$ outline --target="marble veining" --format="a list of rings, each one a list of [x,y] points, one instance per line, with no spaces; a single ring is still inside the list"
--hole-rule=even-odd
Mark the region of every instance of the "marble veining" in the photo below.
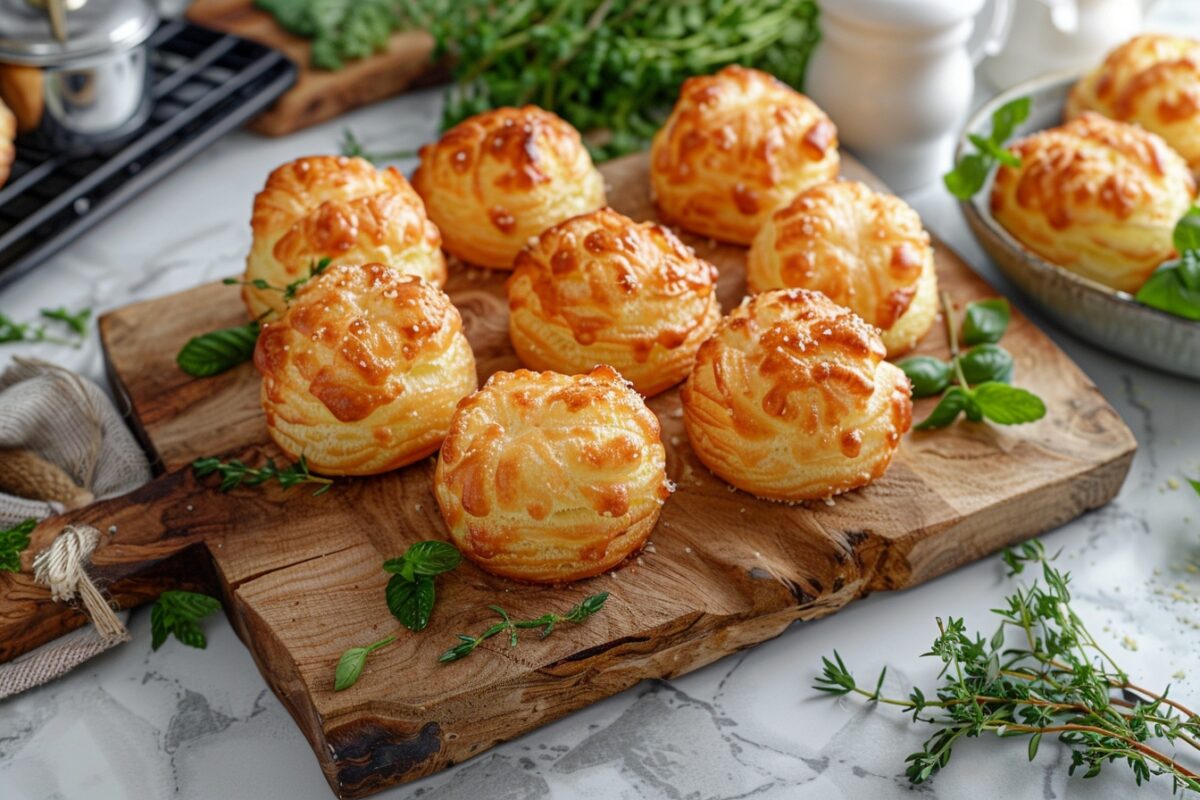
[[[1168,798],[1168,783],[1136,789],[1127,770],[1112,766],[1097,780],[1068,779],[1066,750],[1045,741],[1031,766],[1022,740],[962,742],[948,769],[927,785],[912,787],[905,781],[903,760],[929,733],[893,710],[817,696],[810,688],[821,658],[835,648],[867,680],[888,664],[887,690],[903,694],[915,683],[932,686],[937,665],[918,657],[935,634],[934,616],[954,614],[989,632],[995,627],[988,612],[1011,587],[993,557],[909,591],[876,595],[818,622],[798,623],[780,637],[676,680],[646,682],[435,776],[383,792],[379,798],[436,800],[590,798],[700,800],[824,798]],[[172,641],[151,652],[148,611],[131,615],[132,642],[104,654],[56,683],[0,703],[0,797],[4,800],[282,797],[321,800],[332,797],[307,744],[222,616],[208,620],[209,649],[195,652]],[[1086,370],[1134,431],[1141,449],[1118,500],[1044,537],[1075,576],[1079,608],[1095,632],[1131,672],[1181,698],[1200,699],[1200,505],[1182,478],[1200,476],[1199,384],[1155,373],[1099,352],[1032,316]],[[335,150],[343,125],[386,150],[414,146],[434,136],[440,103],[438,91],[427,91],[383,103],[281,140],[233,134],[149,191],[29,276],[0,293],[0,312],[25,320],[45,306],[93,306],[98,312],[238,273],[248,247],[250,201],[272,167],[290,158]],[[907,195],[929,227],[1027,311],[970,236],[952,200],[938,186]],[[0,368],[15,354],[49,359],[102,381],[103,367],[95,334],[78,350],[37,344],[0,348]],[[1158,5],[1152,26],[1200,34],[1200,7],[1178,0]]]

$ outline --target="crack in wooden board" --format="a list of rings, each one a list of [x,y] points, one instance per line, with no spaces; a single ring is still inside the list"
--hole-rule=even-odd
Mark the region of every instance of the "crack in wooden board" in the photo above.
[[[654,546],[613,574],[561,588],[520,586],[466,565],[438,582],[439,602],[429,629],[418,635],[400,630],[383,603],[382,560],[418,540],[446,535],[431,489],[432,458],[387,476],[339,480],[331,492],[313,498],[304,487],[243,489],[224,496],[186,469],[197,456],[222,454],[255,460],[277,454],[268,442],[258,402],[258,376],[249,364],[209,380],[193,381],[174,367],[174,353],[191,335],[246,320],[236,288],[215,284],[112,312],[100,321],[111,376],[132,409],[132,421],[167,473],[133,494],[40,525],[22,567],[69,519],[116,527],[94,558],[114,598],[125,608],[181,583],[222,593],[229,616],[271,686],[302,728],[336,794],[353,798],[439,770],[646,678],[676,676],[782,632],[792,620],[821,618],[871,590],[908,588],[1111,500],[1129,469],[1136,444],[1131,434],[1086,376],[1028,320],[1016,313],[1005,341],[1017,361],[1017,381],[1046,397],[1049,415],[1037,424],[1012,428],[960,424],[944,431],[908,434],[892,467],[881,480],[828,506],[771,504],[731,489],[701,466],[687,446],[675,389],[649,402],[662,422],[668,473],[679,486],[651,539]],[[498,602],[519,616],[561,610],[600,589],[611,593],[607,609],[580,627],[563,627],[544,642],[531,637],[513,651],[498,636],[464,662],[440,666],[435,660],[459,632],[477,631],[491,622],[485,605]],[[482,380],[495,370],[520,366],[508,343],[502,274],[455,268],[447,289],[463,314]],[[54,603],[24,573],[0,577],[0,660],[9,658],[82,623],[82,615]],[[644,155],[603,165],[614,207],[636,219],[652,219]],[[744,294],[742,249],[687,238],[721,273],[719,293],[727,310]],[[399,632],[399,642],[374,654],[358,684],[343,693],[332,692],[332,673],[341,651]],[[938,244],[938,277],[960,302],[995,295],[956,255]],[[919,352],[946,356],[939,326],[920,345]],[[862,178],[862,169],[846,158],[844,172]],[[923,400],[914,413],[921,419],[935,401]]]

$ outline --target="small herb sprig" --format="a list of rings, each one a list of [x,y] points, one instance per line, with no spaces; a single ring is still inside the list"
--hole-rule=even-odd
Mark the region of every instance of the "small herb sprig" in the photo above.
[[[167,590],[160,595],[151,610],[152,649],[157,650],[166,640],[169,635],[173,635],[182,643],[193,648],[204,649],[207,643],[205,634],[199,624],[200,620],[220,610],[220,602],[214,598],[200,593],[178,590]]]
[[[31,540],[31,534],[37,524],[37,519],[29,518],[0,531],[0,571],[20,572],[20,554],[29,547]]]
[[[510,648],[515,648],[519,642],[518,633],[520,629],[542,628],[540,638],[547,638],[560,623],[580,624],[603,608],[608,597],[608,592],[602,592],[588,597],[563,615],[548,613],[534,619],[522,620],[512,620],[509,614],[498,605],[491,605],[487,607],[500,616],[500,620],[476,636],[458,634],[460,643],[444,652],[439,658],[439,662],[446,663],[467,657],[486,640],[501,633],[508,633]]]
[[[414,631],[421,631],[428,626],[436,598],[434,577],[453,570],[461,563],[461,553],[451,544],[440,541],[422,541],[413,544],[401,556],[386,560],[382,566],[383,570],[392,575],[384,591],[387,605],[392,614],[406,627]]]
[[[84,308],[76,312],[71,312],[64,307],[52,309],[43,308],[38,312],[43,319],[66,325],[76,338],[63,338],[52,334],[46,325],[33,322],[19,323],[0,313],[0,344],[27,342],[40,342],[79,347],[87,333],[88,325],[93,312],[91,308]]]
[[[911,380],[914,399],[942,394],[942,398],[928,417],[914,427],[919,430],[937,429],[950,425],[962,414],[975,423],[984,419],[1003,425],[1021,424],[1040,420],[1046,413],[1045,403],[1032,392],[1009,385],[1013,372],[1013,358],[999,343],[1009,324],[1011,313],[1007,300],[1000,298],[971,303],[967,307],[962,326],[962,341],[972,347],[964,353],[959,350],[958,331],[950,297],[943,291],[941,297],[951,355],[949,362],[928,356],[916,356],[904,359],[897,364]]]
[[[1193,205],[1176,224],[1173,231],[1173,243],[1178,256],[1175,260],[1168,261],[1156,270],[1137,292],[1135,299],[1144,304],[1183,318],[1200,321],[1200,206]]]
[[[334,691],[342,691],[354,685],[358,680],[363,670],[367,658],[371,653],[396,641],[396,637],[392,635],[365,647],[353,647],[346,650],[339,659],[335,672]]]
[[[961,200],[967,200],[980,191],[993,167],[998,163],[1015,168],[1021,165],[1020,158],[1004,146],[1018,125],[1028,118],[1031,107],[1030,97],[1021,97],[1004,104],[991,115],[992,130],[987,136],[969,134],[968,139],[977,151],[960,157],[954,169],[943,176],[945,186],[952,195]]]
[[[1200,790],[1200,776],[1174,758],[1174,747],[1186,746],[1200,752],[1200,717],[1164,692],[1156,694],[1133,682],[1100,645],[1071,606],[1070,575],[1055,568],[1040,542],[1032,541],[1003,553],[1009,577],[1040,566],[1043,581],[1021,586],[995,612],[1001,624],[990,639],[968,635],[962,618],[937,619],[938,634],[926,656],[941,659],[940,685],[928,694],[916,686],[906,699],[882,695],[886,667],[870,689],[860,686],[837,652],[823,660],[823,671],[812,688],[837,696],[855,693],[873,702],[897,706],[918,722],[938,727],[920,751],[908,756],[906,774],[913,784],[923,783],[947,765],[956,742],[991,732],[1000,737],[1028,736],[1028,758],[1033,762],[1044,736],[1055,736],[1072,751],[1069,775],[1081,770],[1085,779],[1098,775],[1105,764],[1124,762],[1131,768],[1137,784],[1156,775],[1168,776],[1176,789]],[[1156,741],[1172,745],[1170,756]],[[1007,632],[1017,632],[1012,642]]]
[[[319,488],[313,492],[313,496],[321,495],[330,489],[333,479],[310,473],[305,457],[301,456],[298,461],[282,468],[278,467],[273,458],[269,458],[262,467],[253,468],[238,460],[223,461],[214,457],[198,458],[191,465],[197,477],[204,477],[216,473],[222,477],[218,488],[219,492],[227,492],[242,485],[254,487],[273,480],[286,489],[299,484],[320,484]]]
[[[176,362],[182,371],[194,377],[209,377],[219,374],[252,359],[261,329],[260,323],[273,312],[269,310],[256,319],[243,325],[220,329],[192,337],[177,354]],[[323,273],[331,263],[330,257],[311,262],[308,275],[283,286],[276,286],[263,279],[245,280],[234,278],[225,278],[222,282],[227,285],[248,285],[261,290],[279,291],[285,304],[291,303],[300,288],[313,278]]]
[[[344,127],[342,138],[339,144],[339,150],[342,155],[348,157],[361,157],[377,165],[383,163],[418,157],[418,153],[414,150],[402,150],[373,152],[367,150],[352,129]]]

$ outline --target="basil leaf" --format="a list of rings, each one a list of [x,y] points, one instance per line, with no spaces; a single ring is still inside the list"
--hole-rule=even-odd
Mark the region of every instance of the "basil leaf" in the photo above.
[[[968,345],[998,342],[1004,334],[1010,320],[1011,312],[1008,302],[1002,298],[993,299],[971,303],[967,306],[962,327],[963,342]]]
[[[406,579],[403,575],[393,575],[386,587],[385,594],[388,607],[392,614],[406,627],[414,631],[420,631],[427,627],[435,600],[435,591],[433,578],[426,576],[418,576],[415,581]]]
[[[943,176],[944,185],[951,194],[961,200],[968,200],[979,191],[986,180],[990,165],[987,159],[981,154],[976,153],[962,156],[954,169]]]
[[[1200,250],[1190,250],[1183,253],[1176,267],[1181,281],[1186,288],[1192,291],[1200,292]]]
[[[151,610],[152,649],[157,650],[165,641],[168,634],[173,635],[183,644],[201,649],[206,648],[206,638],[199,624],[199,620],[219,610],[221,606],[216,599],[203,594],[179,590],[169,590],[162,593]]]
[[[1136,300],[1146,305],[1186,319],[1200,321],[1200,291],[1192,290],[1185,284],[1184,277],[1177,266],[1164,266],[1151,275],[1135,296]]]
[[[451,544],[440,541],[422,541],[411,545],[402,558],[411,564],[416,575],[432,576],[453,570],[461,563],[462,557],[460,552]]]
[[[1181,256],[1188,251],[1195,250],[1200,250],[1200,205],[1193,204],[1189,209],[1177,222],[1173,231],[1173,242],[1175,249]]]
[[[335,672],[334,691],[341,691],[353,685],[359,678],[363,669],[369,650],[365,647],[353,647],[346,650],[339,659]]]
[[[975,402],[988,420],[1003,425],[1021,424],[1036,421],[1045,416],[1046,410],[1044,402],[1037,396],[1026,390],[995,382],[987,382],[976,387],[973,392]]]
[[[950,365],[938,358],[931,356],[910,356],[896,365],[904,371],[912,385],[912,396],[916,398],[927,397],[932,397],[936,394],[941,394],[950,384]]]
[[[926,430],[942,428],[950,425],[967,406],[968,395],[961,387],[955,386],[946,391],[935,408],[925,420],[913,427],[918,430]]]
[[[984,417],[983,412],[972,393],[966,393],[963,412],[967,419],[972,422],[978,422],[982,421]]]
[[[994,112],[991,117],[992,125],[991,141],[1001,145],[1010,138],[1018,125],[1027,119],[1031,110],[1031,97],[1025,96],[1013,100],[1003,105]]]
[[[1012,356],[1002,346],[986,343],[975,346],[959,357],[959,363],[966,381],[971,385],[992,381],[1007,383],[1011,382],[1014,365]]]
[[[245,325],[218,330],[191,338],[179,352],[176,361],[183,372],[195,377],[208,377],[228,370],[252,358],[260,329],[258,322],[252,322]]]
[[[20,554],[29,547],[31,540],[31,534],[37,524],[37,519],[29,518],[13,526],[0,531],[0,571],[20,572]]]

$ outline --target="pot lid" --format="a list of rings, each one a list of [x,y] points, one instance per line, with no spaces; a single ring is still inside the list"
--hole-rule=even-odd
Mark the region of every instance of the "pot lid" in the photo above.
[[[976,15],[983,8],[984,0],[823,0],[819,3],[821,13],[874,27],[888,27],[900,30],[936,29],[964,21]]]
[[[63,64],[80,58],[130,49],[144,42],[158,25],[158,15],[148,0],[0,0],[0,61],[43,66]],[[55,5],[61,6],[63,16],[62,37],[58,36],[51,20]]]

